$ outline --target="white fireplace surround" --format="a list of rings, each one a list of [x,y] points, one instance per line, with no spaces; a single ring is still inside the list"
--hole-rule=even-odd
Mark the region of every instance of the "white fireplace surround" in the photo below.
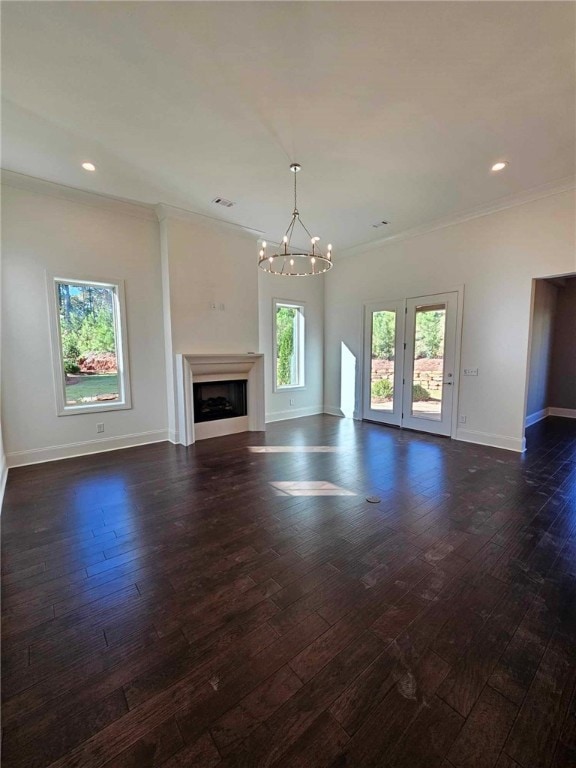
[[[264,354],[176,354],[177,409],[178,419],[178,443],[187,446],[192,444],[197,440],[245,431],[265,431]],[[247,389],[247,416],[194,424],[193,385],[195,381],[219,381],[245,378],[248,382]]]

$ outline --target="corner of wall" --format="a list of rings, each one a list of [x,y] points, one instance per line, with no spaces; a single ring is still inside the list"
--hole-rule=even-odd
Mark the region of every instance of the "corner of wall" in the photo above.
[[[466,442],[513,451],[521,453],[525,451],[526,447],[526,442],[524,437],[520,438],[495,434],[472,430],[457,429],[456,435],[455,439]]]
[[[6,486],[8,474],[8,468],[6,458],[2,449],[0,460],[0,515],[2,508],[3,500]]]

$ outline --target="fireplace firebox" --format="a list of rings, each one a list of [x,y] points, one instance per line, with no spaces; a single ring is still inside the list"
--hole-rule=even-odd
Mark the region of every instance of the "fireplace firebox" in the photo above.
[[[223,381],[193,382],[194,422],[198,423],[223,419],[247,416],[247,380],[227,380]]]

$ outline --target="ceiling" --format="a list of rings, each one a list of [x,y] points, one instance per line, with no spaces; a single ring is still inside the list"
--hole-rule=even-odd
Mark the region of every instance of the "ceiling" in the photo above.
[[[299,207],[307,227],[334,244],[335,252],[473,209],[572,176],[575,170],[575,4],[568,2],[74,2],[6,2],[2,6],[3,122],[3,168],[86,190],[152,204],[161,202],[261,230],[270,239],[279,239],[288,224],[293,200],[289,162],[300,161]],[[507,158],[510,167],[498,174],[489,172],[492,163]],[[226,209],[210,202],[218,195],[236,202]],[[81,170],[85,159],[96,163],[96,174]],[[383,219],[391,223],[376,230],[372,225]]]

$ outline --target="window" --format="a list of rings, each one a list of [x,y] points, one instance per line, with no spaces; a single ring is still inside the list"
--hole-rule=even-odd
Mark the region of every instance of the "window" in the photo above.
[[[305,337],[304,304],[274,299],[274,352],[275,366],[274,371],[275,389],[280,390],[304,386],[304,341]]]
[[[109,282],[93,281],[48,277],[54,375],[58,415],[64,415],[131,408],[126,342],[123,282],[119,281]]]

